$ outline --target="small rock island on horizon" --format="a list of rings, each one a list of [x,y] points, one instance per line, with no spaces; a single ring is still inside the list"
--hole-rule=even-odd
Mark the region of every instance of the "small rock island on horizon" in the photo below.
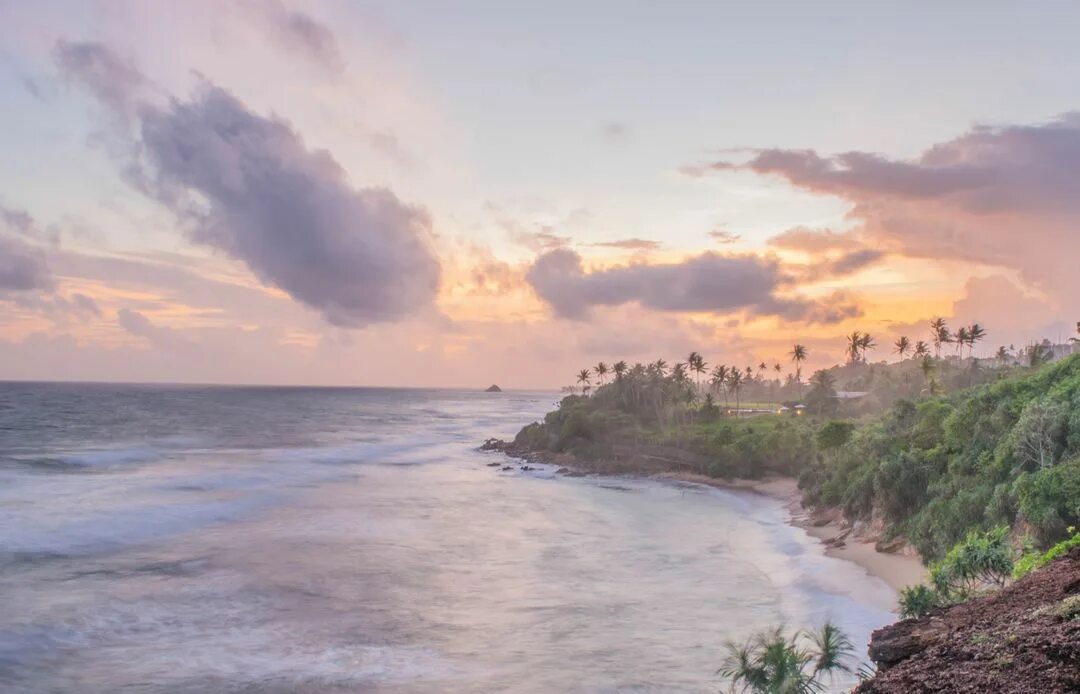
[[[486,389],[485,388],[485,392],[494,393],[498,393],[503,391],[497,384],[493,384]]]

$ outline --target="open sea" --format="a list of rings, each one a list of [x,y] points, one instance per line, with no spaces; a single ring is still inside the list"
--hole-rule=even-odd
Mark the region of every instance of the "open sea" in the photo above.
[[[557,394],[419,390],[0,383],[0,688],[1,692],[715,692],[726,641],[781,622],[796,628],[835,619],[863,653],[870,630],[893,620],[893,591],[852,563],[826,557],[817,542],[789,524],[780,502],[747,493],[629,478],[562,478],[549,469],[522,473],[515,461],[475,449],[488,436],[508,437],[553,407]],[[514,466],[509,472],[486,464],[497,460]]]

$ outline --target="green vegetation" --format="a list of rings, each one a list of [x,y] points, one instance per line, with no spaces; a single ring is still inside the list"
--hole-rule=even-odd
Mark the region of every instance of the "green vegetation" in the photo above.
[[[1045,365],[1052,353],[1049,342],[1036,343],[1015,355],[1003,346],[989,359],[974,358],[973,350],[987,332],[977,323],[952,333],[942,318],[931,322],[928,342],[899,338],[894,344],[898,363],[869,363],[867,355],[877,344],[869,334],[857,331],[846,337],[848,364],[814,372],[805,388],[801,371],[809,350],[797,343],[788,355],[795,370],[783,380],[781,363],[745,367],[709,365],[697,351],[670,367],[662,358],[649,364],[601,363],[576,375],[583,394],[564,397],[558,409],[520,431],[515,443],[526,448],[569,452],[585,459],[615,459],[637,456],[652,467],[663,466],[718,477],[758,478],[770,474],[797,476],[805,505],[839,507],[850,522],[865,522],[883,530],[883,539],[906,538],[935,569],[933,585],[907,591],[901,600],[906,614],[919,614],[991,584],[1000,584],[1013,570],[1012,537],[1027,537],[1029,547],[1017,561],[1018,575],[1041,562],[1048,548],[1070,537],[1070,527],[1080,526],[1080,354]],[[939,356],[948,346],[955,346],[955,356]]]
[[[1065,537],[1067,526],[1080,524],[1080,358],[1079,354],[1033,372],[944,397],[928,397],[917,403],[902,399],[881,416],[862,424],[843,445],[828,447],[819,438],[816,462],[803,472],[801,482],[807,503],[840,506],[850,520],[882,518],[892,535],[906,535],[926,559],[940,558],[973,529],[982,531],[1023,521],[1043,548]]]
[[[901,618],[916,618],[924,616],[940,605],[938,594],[929,586],[921,584],[903,588],[900,593],[899,604],[899,610]]]
[[[763,694],[800,694],[826,691],[826,682],[840,672],[851,672],[848,662],[854,650],[848,638],[832,624],[826,623],[818,632],[801,631],[787,636],[780,627],[760,633],[743,643],[728,642],[728,656],[719,674],[729,681],[732,691],[752,692]]]
[[[604,397],[622,397],[615,391],[602,388],[591,398],[574,395],[565,397],[557,410],[547,414],[543,422],[530,424],[518,433],[514,443],[529,449],[572,453],[585,459],[614,458],[622,445],[640,449],[655,446],[687,454],[684,459],[690,471],[715,477],[758,478],[768,474],[796,475],[814,462],[816,424],[805,418],[792,416],[739,418],[724,415],[719,407],[708,402],[693,410],[653,409],[655,395],[648,388],[629,396],[632,402],[640,401],[644,410],[635,414],[632,408],[605,406]],[[678,420],[666,425],[657,421]],[[613,383],[608,389],[618,388]]]
[[[1021,526],[1021,534],[1030,534],[1035,548],[1043,550],[1068,536],[1067,527],[1080,525],[1080,354],[1034,370],[1021,367],[1000,373],[992,382],[944,395],[924,394],[915,399],[901,398],[879,415],[859,414],[837,400],[835,384],[852,366],[814,373],[806,397],[806,416],[796,416],[793,399],[775,404],[755,402],[753,408],[735,406],[752,383],[738,367],[713,367],[711,383],[702,382],[707,367],[699,355],[691,354],[693,367],[656,362],[617,370],[613,379],[586,396],[569,395],[541,422],[523,428],[516,442],[529,448],[571,452],[584,458],[610,458],[654,445],[674,452],[680,469],[718,477],[757,478],[771,473],[798,476],[807,505],[840,507],[849,520],[873,522],[885,528],[886,537],[905,536],[927,561],[940,559],[971,532]],[[859,379],[894,384],[898,375],[872,377],[873,365],[855,364]],[[946,361],[925,357],[939,377]],[[917,359],[892,367],[919,370]],[[584,369],[579,376],[588,385],[592,374]]]
[[[900,602],[901,617],[920,617],[937,607],[964,601],[986,590],[1002,587],[1013,574],[1015,550],[1010,543],[1008,526],[1001,526],[987,532],[972,531],[940,560],[930,565],[930,585],[921,585],[909,587],[901,591]]]
[[[1070,528],[1071,537],[1056,544],[1045,552],[1029,551],[1015,563],[1013,571],[1013,578],[1018,580],[1032,571],[1036,570],[1065,555],[1072,549],[1080,546],[1080,533],[1074,528]]]

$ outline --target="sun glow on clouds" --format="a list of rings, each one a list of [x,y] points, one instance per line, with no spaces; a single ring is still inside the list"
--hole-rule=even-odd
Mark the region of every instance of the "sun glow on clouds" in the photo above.
[[[107,226],[107,233],[82,235],[42,205],[22,211],[50,181],[32,179],[0,194],[0,247],[7,248],[0,302],[0,377],[399,384],[557,386],[586,362],[675,358],[693,349],[730,363],[780,362],[795,340],[811,345],[811,367],[840,359],[839,336],[854,329],[873,331],[883,346],[901,332],[914,336],[932,314],[982,321],[1002,341],[1066,320],[1076,285],[1080,116],[1068,115],[1041,123],[959,131],[908,160],[858,150],[834,155],[807,149],[766,148],[715,155],[705,137],[698,148],[667,147],[661,131],[610,113],[581,129],[588,144],[560,146],[560,176],[538,171],[555,150],[518,160],[482,159],[474,124],[458,118],[470,110],[420,68],[417,46],[382,17],[331,5],[237,0],[183,4],[119,2],[91,23],[19,10],[38,29],[11,43],[38,96],[20,87],[20,110],[48,112],[69,142],[90,141],[71,170],[96,171],[109,161],[114,181],[74,180],[80,194],[61,199],[61,209],[86,200],[85,227]],[[636,171],[624,179],[601,168],[609,160]],[[528,153],[515,129],[508,152]],[[44,167],[67,176],[66,162],[50,161]],[[30,128],[7,136],[31,140],[40,135]]]

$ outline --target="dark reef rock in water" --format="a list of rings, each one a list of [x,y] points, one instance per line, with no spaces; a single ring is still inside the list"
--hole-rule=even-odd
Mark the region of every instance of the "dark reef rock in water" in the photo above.
[[[873,632],[868,652],[879,668],[878,674],[854,690],[863,694],[896,694],[912,692],[1023,693],[1080,692],[1080,548],[996,593],[936,611],[924,618],[904,620]]]
[[[484,392],[494,393],[498,393],[503,391],[497,384],[493,384],[487,388]]]

